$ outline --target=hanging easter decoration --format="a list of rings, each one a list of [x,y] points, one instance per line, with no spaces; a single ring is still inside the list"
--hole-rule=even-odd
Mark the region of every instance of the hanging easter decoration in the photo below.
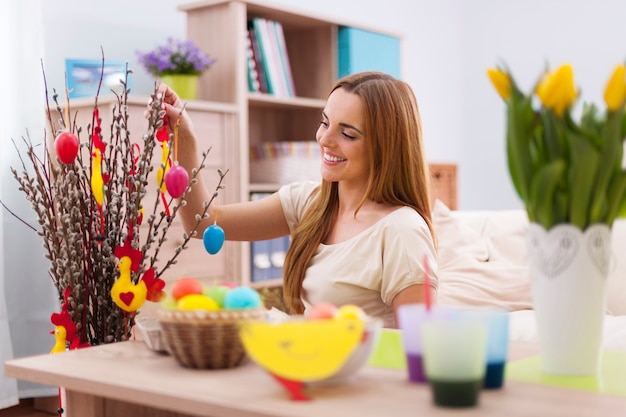
[[[73,163],[76,158],[78,154],[79,146],[79,141],[77,137],[73,133],[66,131],[62,131],[56,138],[54,143],[56,153],[60,161],[65,164],[69,164]]]
[[[216,207],[214,212],[215,216],[215,220],[214,224],[206,228],[203,234],[203,240],[204,246],[207,252],[212,255],[217,254],[222,247],[225,239],[225,235],[224,231],[221,227],[217,225],[217,214],[218,212]]]
[[[180,116],[176,122],[174,129],[174,140],[173,144],[174,150],[174,162],[165,175],[165,183],[168,193],[174,198],[179,198],[184,194],[189,182],[189,177],[186,169],[178,164],[177,156],[178,146],[178,130],[180,123]]]
[[[165,282],[159,278],[155,278],[155,273],[153,268],[148,268],[143,275],[140,281],[136,284],[133,282],[131,273],[139,271],[143,255],[141,251],[132,247],[132,232],[127,238],[122,246],[116,247],[114,254],[119,260],[117,265],[119,272],[119,277],[110,289],[111,296],[116,305],[125,312],[132,313],[136,311],[143,305],[146,300],[156,302],[161,301],[165,295],[163,289],[165,286]]]
[[[55,149],[57,155],[60,161],[65,164],[69,164],[73,163],[76,158],[78,154],[79,148],[79,141],[77,137],[74,133],[67,131],[63,131],[58,134],[54,141]],[[69,112],[66,107],[65,114],[66,112],[66,118],[69,122]]]
[[[97,205],[101,220],[101,238],[104,239],[105,229],[104,209],[103,208],[105,192],[105,186],[109,178],[107,174],[103,174],[102,169],[102,160],[106,147],[100,138],[100,134],[101,130],[99,114],[97,107],[96,106],[93,113],[95,121],[95,126],[92,135],[91,173],[90,182],[93,197]]]
[[[170,216],[169,206],[166,200],[165,195],[167,188],[165,180],[165,177],[171,166],[169,140],[169,136],[167,132],[168,120],[167,116],[163,116],[163,123],[161,129],[157,132],[156,137],[161,144],[162,151],[161,158],[161,163],[156,172],[156,179],[161,199],[167,216]]]

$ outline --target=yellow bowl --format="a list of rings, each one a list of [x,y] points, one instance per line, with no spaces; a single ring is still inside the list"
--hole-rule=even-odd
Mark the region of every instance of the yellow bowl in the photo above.
[[[366,363],[376,344],[379,331],[382,326],[382,320],[370,318],[363,320],[356,317],[347,317],[322,320],[308,320],[301,316],[295,316],[279,322],[259,321],[248,321],[240,326],[240,336],[248,356],[257,364],[279,379],[308,383],[331,383],[342,382],[349,378]]]

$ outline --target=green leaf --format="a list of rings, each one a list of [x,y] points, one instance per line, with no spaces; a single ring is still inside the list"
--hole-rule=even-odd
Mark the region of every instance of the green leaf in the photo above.
[[[596,176],[596,181],[594,193],[592,200],[590,219],[590,224],[601,222],[606,218],[607,212],[606,198],[608,189],[612,176],[617,174],[621,171],[621,167],[623,152],[623,138],[621,135],[621,126],[623,107],[620,110],[609,114],[605,128],[603,138],[604,140],[601,151],[599,164]]]
[[[569,185],[571,197],[570,202],[570,217],[569,221],[583,230],[586,228],[590,221],[591,198],[593,194],[600,157],[599,153],[585,137],[573,132],[569,132],[570,141],[571,141],[570,157],[571,163],[569,169]]]
[[[626,172],[621,172],[613,177],[607,194],[608,204],[608,211],[605,222],[611,227],[615,219],[624,216],[620,213],[625,203],[626,205]]]
[[[532,175],[532,169],[529,145],[533,129],[534,113],[531,106],[531,100],[516,89],[514,87],[507,106],[507,154],[509,170],[513,184],[518,194],[523,201],[527,201],[529,194],[529,186]]]
[[[550,163],[540,168],[533,178],[531,185],[530,196],[528,202],[533,205],[528,207],[533,213],[532,217],[547,230],[551,228],[556,223],[553,210],[556,194],[557,187],[564,179],[566,172],[567,165],[565,161],[561,159]]]
[[[563,136],[562,121],[557,118],[552,110],[543,108],[540,113],[543,129],[543,133],[542,138],[545,149],[547,161],[552,161],[563,158],[565,152],[566,144],[565,138]]]

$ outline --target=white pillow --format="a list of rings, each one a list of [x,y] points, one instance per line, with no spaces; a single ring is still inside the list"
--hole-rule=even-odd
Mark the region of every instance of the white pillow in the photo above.
[[[485,306],[500,307],[511,311],[532,308],[527,264],[519,254],[520,250],[525,252],[525,225],[522,221],[517,229],[486,237],[468,227],[447,208],[444,203],[436,200],[433,211],[433,224],[438,237],[439,249],[438,253],[439,279],[438,303],[464,307]]]

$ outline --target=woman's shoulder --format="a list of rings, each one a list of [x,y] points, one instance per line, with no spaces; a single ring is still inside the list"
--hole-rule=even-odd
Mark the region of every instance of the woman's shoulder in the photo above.
[[[384,217],[380,223],[385,229],[392,230],[395,232],[408,232],[418,230],[428,230],[428,225],[424,219],[416,210],[411,207],[405,206],[400,206]]]
[[[315,189],[319,187],[320,183],[312,181],[297,181],[299,182],[294,182],[281,186],[279,192],[290,195],[295,195],[300,196],[302,195],[307,196],[311,194]]]
[[[297,211],[305,207],[309,204],[310,198],[314,195],[314,191],[319,188],[319,183],[311,181],[303,181],[299,182],[294,182],[281,186],[278,192],[284,206],[287,205],[295,207],[293,208],[298,208]]]
[[[291,230],[293,231],[295,227],[300,221],[304,213],[311,202],[314,195],[319,186],[319,183],[308,181],[304,181],[287,184],[281,187],[278,192],[283,210],[283,212]]]

